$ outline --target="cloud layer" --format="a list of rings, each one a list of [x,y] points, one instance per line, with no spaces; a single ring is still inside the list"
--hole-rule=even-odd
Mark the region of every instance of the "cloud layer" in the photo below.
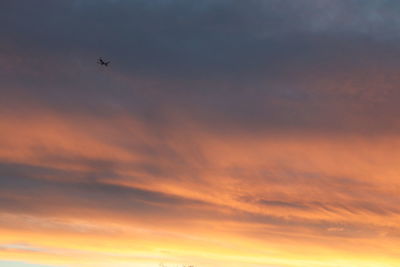
[[[386,267],[399,265],[399,255],[396,249],[400,244],[398,160],[400,155],[398,135],[400,125],[398,121],[400,35],[399,4],[394,1],[327,1],[323,0],[281,1],[149,1],[19,1],[0,2],[0,104],[0,259],[61,266],[156,266],[161,262],[168,264],[193,264],[206,267],[219,266],[257,267],[362,266]],[[99,55],[112,61],[109,69],[98,66],[95,61]]]

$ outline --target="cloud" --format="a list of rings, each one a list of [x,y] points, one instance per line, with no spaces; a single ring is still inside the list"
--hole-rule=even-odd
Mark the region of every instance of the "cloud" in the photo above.
[[[325,266],[328,261],[333,266],[396,266],[399,231],[398,162],[400,144],[398,140],[399,30],[399,4],[394,1],[326,0],[281,1],[230,1],[224,0],[193,2],[177,0],[159,1],[91,1],[5,1],[0,4],[0,75],[0,243],[25,251],[1,251],[0,256],[9,259],[23,257],[32,261],[72,266],[139,262],[146,267],[164,258],[173,264],[190,260],[199,266]],[[110,68],[101,68],[95,63],[99,55],[112,61]],[[30,248],[53,248],[46,252],[33,254]],[[63,253],[58,260],[55,252],[71,249],[80,253]]]

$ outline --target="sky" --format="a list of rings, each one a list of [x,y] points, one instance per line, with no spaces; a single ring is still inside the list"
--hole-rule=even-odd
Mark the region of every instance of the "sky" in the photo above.
[[[400,2],[393,0],[132,0],[79,0],[61,1],[1,0],[0,5],[0,167],[0,266],[11,267],[132,267],[173,267],[187,265],[199,267],[394,267],[400,264],[400,77]],[[111,61],[107,68],[96,63],[98,56]]]
[[[42,265],[38,265],[28,264],[21,262],[4,261],[0,261],[0,265],[2,266],[15,267],[47,267],[49,266]]]

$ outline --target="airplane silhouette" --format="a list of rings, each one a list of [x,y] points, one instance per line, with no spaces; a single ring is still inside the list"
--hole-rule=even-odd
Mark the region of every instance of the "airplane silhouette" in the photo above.
[[[101,65],[104,65],[106,68],[110,62],[111,61],[106,61],[108,62],[104,61],[101,57],[99,58],[97,63]]]

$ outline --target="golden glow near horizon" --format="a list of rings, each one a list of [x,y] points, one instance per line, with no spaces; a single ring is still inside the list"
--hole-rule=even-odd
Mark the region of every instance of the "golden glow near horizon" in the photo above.
[[[133,118],[123,117],[104,120],[41,113],[24,116],[24,124],[17,123],[21,118],[9,116],[1,117],[1,130],[0,158],[4,165],[20,165],[21,176],[24,171],[32,178],[31,184],[25,188],[18,188],[18,177],[1,195],[10,200],[9,209],[1,212],[0,258],[66,266],[114,266],[133,263],[137,266],[156,266],[161,262],[167,264],[188,263],[204,266],[395,266],[397,259],[399,220],[396,203],[399,171],[394,163],[400,155],[400,143],[395,137],[373,138],[359,138],[355,136],[330,137],[299,135],[295,138],[277,134],[254,136],[221,136],[201,131],[201,127],[192,126],[186,129],[167,129],[169,139],[159,148],[157,137]],[[139,143],[152,145],[154,149],[169,149],[157,153],[174,153],[175,157],[146,156],[133,149]],[[93,180],[91,174],[104,167],[113,169],[101,170],[106,173]],[[150,164],[155,164],[161,169],[149,171]],[[40,195],[30,193],[38,186]],[[139,164],[148,168],[138,168]]]

